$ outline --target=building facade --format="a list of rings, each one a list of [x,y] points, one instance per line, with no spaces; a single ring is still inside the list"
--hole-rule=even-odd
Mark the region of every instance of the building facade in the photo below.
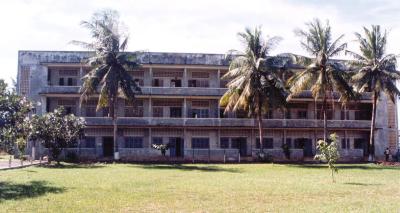
[[[229,64],[224,55],[216,54],[153,53],[142,53],[139,58],[142,64],[141,69],[128,71],[143,90],[133,105],[120,99],[118,103],[118,133],[119,155],[122,160],[145,161],[173,160],[178,161],[253,161],[260,148],[257,124],[254,119],[248,118],[245,112],[228,113],[224,115],[224,109],[219,106],[219,99],[226,90],[227,81],[220,78],[227,72]],[[93,54],[88,52],[47,51],[19,51],[17,88],[18,92],[33,101],[36,107],[34,113],[41,114],[51,111],[60,106],[64,107],[67,113],[73,113],[86,119],[85,139],[80,140],[77,147],[71,148],[66,152],[76,152],[81,158],[92,159],[103,159],[112,158],[114,152],[112,122],[107,109],[96,111],[97,98],[90,99],[80,107],[79,103],[81,79],[90,69],[82,60]],[[268,113],[263,121],[264,129],[264,138],[261,143],[265,152],[272,156],[274,160],[286,160],[282,147],[282,143],[287,143],[291,151],[291,159],[296,161],[312,159],[316,151],[316,140],[323,138],[320,102],[314,101],[309,91],[305,91],[290,101],[287,110],[273,110]],[[355,161],[362,160],[367,152],[371,119],[371,100],[369,94],[363,94],[361,100],[349,104],[344,107],[335,100],[329,104],[328,117],[328,129],[338,134],[340,150],[343,161]],[[382,158],[384,150],[388,146],[394,153],[398,146],[396,105],[384,97],[378,103],[375,141],[377,158]],[[165,158],[160,151],[152,148],[152,144],[170,144]],[[48,150],[38,146],[36,150],[36,158],[46,154]],[[278,67],[285,58],[277,58],[274,65]],[[301,69],[294,65],[292,69]]]

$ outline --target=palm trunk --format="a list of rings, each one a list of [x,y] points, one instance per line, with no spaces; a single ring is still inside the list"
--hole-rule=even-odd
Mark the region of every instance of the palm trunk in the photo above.
[[[262,116],[261,109],[259,109],[257,115],[258,119],[259,133],[260,141],[259,139],[260,145],[260,153],[263,153],[263,131]]]
[[[374,161],[375,155],[374,138],[375,125],[376,115],[376,109],[377,99],[377,95],[374,91],[373,95],[372,112],[371,128],[370,131],[369,151],[369,161]]]
[[[110,109],[110,115],[112,116],[113,128],[113,133],[114,151],[114,160],[119,160],[119,156],[117,136],[117,129],[118,131],[117,122],[117,114],[116,110],[117,106],[117,99],[114,99],[113,97]]]
[[[327,104],[326,99],[326,91],[324,91],[323,102],[323,107],[322,105],[323,111],[322,109],[323,113],[323,127],[324,131],[323,129],[324,135],[324,141],[327,142],[327,134],[328,136],[327,131],[328,131],[327,128],[327,121],[326,108]]]

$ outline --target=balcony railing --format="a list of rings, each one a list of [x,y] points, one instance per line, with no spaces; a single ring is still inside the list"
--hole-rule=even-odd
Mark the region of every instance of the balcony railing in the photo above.
[[[180,127],[184,126],[193,127],[257,127],[257,122],[253,119],[225,118],[155,118],[149,117],[133,118],[121,117],[117,119],[117,124],[121,126],[163,126]],[[295,119],[264,119],[263,124],[264,128],[323,128],[323,121],[319,120]],[[370,127],[371,121],[365,120],[328,120],[328,128],[337,128],[360,129],[367,129]],[[105,126],[112,125],[112,119],[108,117],[87,117],[86,120],[88,126]]]
[[[225,88],[213,88],[193,87],[141,87],[142,95],[168,95],[191,96],[222,96],[227,89]],[[79,86],[47,86],[42,89],[41,94],[77,94],[79,91]]]
[[[142,95],[168,95],[191,96],[222,96],[227,90],[227,88],[216,88],[194,87],[142,87]],[[78,94],[80,86],[45,86],[40,93],[43,94]],[[299,94],[294,96],[294,98],[300,98],[313,99],[311,91],[304,91]],[[360,98],[362,100],[371,100],[371,93],[363,93]],[[335,99],[339,99],[339,95],[336,91],[334,94]]]

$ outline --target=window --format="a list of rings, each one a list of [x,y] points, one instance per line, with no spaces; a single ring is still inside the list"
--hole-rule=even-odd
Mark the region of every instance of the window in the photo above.
[[[163,117],[163,107],[153,107],[153,117]]]
[[[220,115],[220,118],[225,118],[228,116],[226,115],[225,114],[225,109],[222,109],[222,107],[219,111]]]
[[[354,140],[354,149],[364,149],[366,144],[365,139],[361,138],[357,138],[355,139]]]
[[[195,149],[209,149],[210,145],[209,147],[209,138],[192,138],[192,148]]]
[[[163,80],[161,79],[153,79],[153,87],[163,87]]]
[[[103,108],[102,112],[103,110],[103,117],[107,117],[109,114],[109,108],[107,107],[108,108]]]
[[[95,137],[86,137],[85,140],[84,148],[95,148]]]
[[[299,110],[298,113],[298,119],[307,119],[307,111],[301,110]]]
[[[304,147],[304,139],[295,139],[294,142],[294,148],[297,149],[303,149]]]
[[[196,87],[196,80],[188,80],[188,86],[191,87]]]
[[[182,117],[182,108],[180,107],[171,107],[170,110],[170,117],[174,118],[178,118]]]
[[[152,144],[159,145],[163,144],[163,138],[161,137],[153,137],[152,140]]]
[[[195,118],[208,118],[209,116],[209,109],[192,109],[192,116],[190,117]]]
[[[290,138],[286,138],[286,143],[290,149],[291,147],[292,149],[292,139]]]
[[[248,113],[244,110],[237,110],[236,113],[236,118],[248,118]]]
[[[290,109],[286,109],[285,116],[286,119],[291,119],[291,110]]]
[[[143,138],[141,137],[126,137],[125,140],[125,148],[143,148]]]
[[[87,106],[86,108],[86,112],[84,113],[86,113],[86,117],[96,117],[96,106]]]
[[[263,148],[268,149],[273,149],[273,138],[263,138]],[[260,149],[260,139],[258,138],[256,138],[256,148],[259,149]]]
[[[67,85],[69,86],[73,86],[73,78],[68,78],[67,81],[68,82]]]
[[[221,137],[220,140],[220,148],[225,149],[229,148],[229,138],[227,137]]]
[[[348,137],[347,139],[343,138],[341,140],[341,148],[344,149],[350,149],[350,140]]]
[[[139,79],[137,78],[135,79],[134,80],[135,84],[138,86],[143,86],[144,84],[144,83],[143,79]]]
[[[269,110],[265,113],[264,118],[265,119],[273,119],[273,111],[271,110]]]
[[[341,111],[341,120],[349,120],[349,111]]]
[[[170,85],[172,87],[181,87],[181,80],[179,79],[172,79]]]
[[[68,114],[66,115],[71,114],[73,113],[73,108],[69,106],[65,106],[65,114]]]
[[[59,84],[60,86],[64,86],[64,78],[60,78],[59,80]]]

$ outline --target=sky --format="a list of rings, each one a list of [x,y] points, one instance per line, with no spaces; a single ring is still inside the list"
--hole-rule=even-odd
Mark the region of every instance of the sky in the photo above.
[[[400,54],[400,1],[396,0],[287,0],[276,1],[264,0],[248,0],[244,1],[218,0],[97,0],[3,0],[0,7],[0,22],[2,29],[0,35],[0,62],[1,66],[0,77],[10,83],[12,78],[16,77],[17,70],[18,50],[84,50],[68,43],[72,40],[90,41],[88,31],[80,26],[81,20],[89,20],[92,14],[97,11],[105,8],[117,10],[120,14],[120,18],[125,24],[130,36],[128,51],[192,52],[207,53],[224,53],[232,49],[241,50],[242,46],[237,36],[238,32],[243,31],[245,27],[261,26],[265,36],[279,36],[283,38],[279,45],[272,51],[271,55],[288,52],[307,55],[300,45],[299,40],[294,33],[295,29],[304,28],[304,24],[315,18],[323,20],[329,20],[334,37],[345,34],[344,41],[349,42],[348,48],[357,51],[357,45],[354,41],[354,32],[361,32],[363,25],[368,27],[372,24],[378,24],[389,31],[387,53]]]

